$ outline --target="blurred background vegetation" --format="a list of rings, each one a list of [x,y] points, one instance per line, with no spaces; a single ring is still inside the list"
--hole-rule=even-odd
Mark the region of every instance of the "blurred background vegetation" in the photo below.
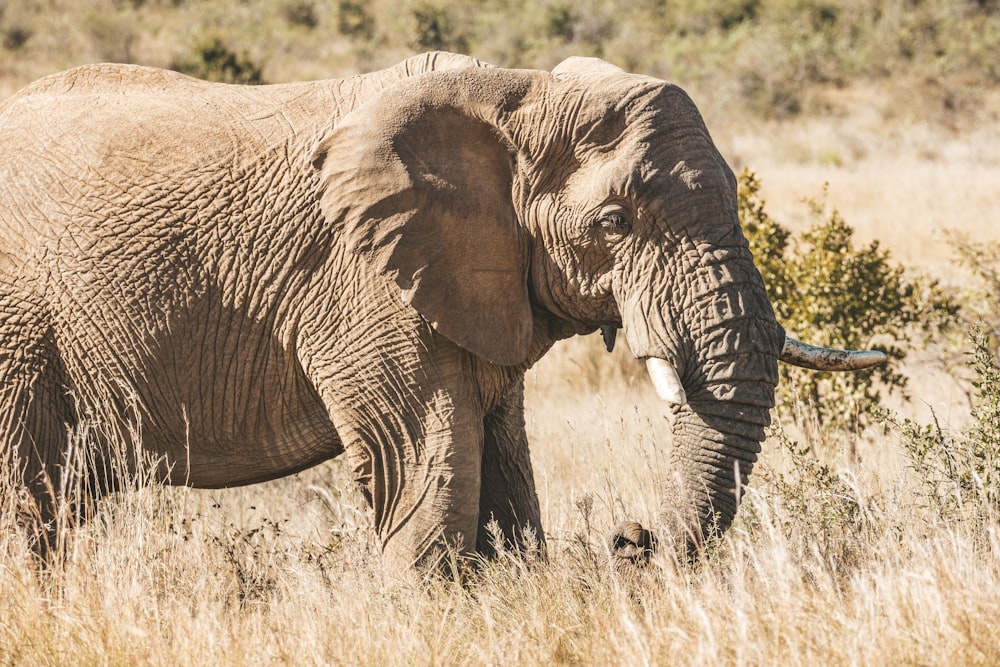
[[[832,111],[831,95],[854,82],[874,82],[891,91],[895,103],[886,113],[925,116],[952,123],[978,117],[984,92],[1000,84],[1000,0],[691,0],[329,0],[0,0],[0,93],[7,94],[39,76],[85,62],[116,61],[171,67],[204,77],[257,83],[329,77],[381,68],[418,51],[437,49],[461,51],[501,66],[548,69],[568,55],[600,56],[623,67],[682,83],[702,105],[771,119]]]

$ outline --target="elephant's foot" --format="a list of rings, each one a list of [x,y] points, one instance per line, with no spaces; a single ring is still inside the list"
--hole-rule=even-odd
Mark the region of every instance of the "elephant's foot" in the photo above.
[[[648,563],[657,546],[657,539],[651,532],[635,521],[626,521],[619,524],[612,533],[609,539],[609,546],[614,565],[628,565],[642,567]]]

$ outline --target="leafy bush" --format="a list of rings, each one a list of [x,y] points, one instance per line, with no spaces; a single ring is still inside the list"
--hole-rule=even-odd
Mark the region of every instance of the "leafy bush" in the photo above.
[[[770,458],[758,468],[752,485],[762,495],[748,494],[750,501],[741,505],[737,527],[744,526],[751,530],[761,530],[761,513],[771,511],[772,506],[780,507],[792,516],[810,518],[804,522],[791,521],[779,523],[784,538],[800,552],[811,550],[836,569],[861,561],[865,544],[878,532],[881,510],[879,499],[865,495],[855,475],[823,460],[823,454],[809,443],[796,441],[784,430],[779,422],[772,427],[769,440],[783,465],[775,465],[775,459]]]
[[[353,0],[337,0],[337,25],[339,33],[346,36],[366,40],[371,39],[374,34],[374,20],[366,9],[364,4]]]
[[[206,80],[238,84],[264,84],[261,67],[246,56],[238,54],[229,49],[218,37],[210,41],[197,47],[192,59],[175,62],[171,67],[177,71]]]
[[[867,409],[878,402],[884,393],[905,390],[907,379],[898,369],[908,350],[938,335],[955,320],[959,303],[941,289],[936,281],[910,274],[900,265],[892,263],[890,253],[875,242],[857,249],[853,239],[854,231],[835,209],[829,210],[824,202],[809,201],[810,210],[818,223],[796,238],[766,213],[757,175],[746,169],[739,178],[738,199],[740,218],[778,318],[789,334],[812,344],[851,349],[875,348],[886,352],[889,362],[870,370],[850,373],[813,372],[786,365],[780,366],[781,379],[776,396],[780,408],[788,409],[803,401],[826,433],[845,428],[849,433],[868,423]]]
[[[319,24],[319,19],[314,2],[307,0],[294,0],[284,6],[282,11],[286,20],[291,24],[301,26],[308,29],[316,28]]]
[[[577,18],[571,6],[559,4],[549,7],[547,13],[547,25],[546,32],[548,36],[555,40],[560,40],[564,42],[569,42],[573,40],[575,32],[575,25]]]
[[[3,48],[9,51],[16,51],[22,48],[32,36],[32,31],[26,27],[14,25],[0,31],[0,43],[2,43]]]
[[[459,31],[454,20],[446,7],[429,4],[421,4],[413,10],[413,27],[412,46],[419,49],[440,50],[449,50],[463,52],[468,50],[468,43],[466,37]]]
[[[968,235],[955,232],[950,235],[950,243],[959,256],[959,263],[971,271],[974,281],[967,287],[963,296],[964,310],[964,330],[970,330],[977,325],[995,345],[1000,339],[1000,242],[974,242]]]
[[[960,432],[950,432],[938,423],[922,424],[906,419],[901,421],[887,411],[880,411],[880,419],[899,433],[902,445],[922,488],[921,497],[939,520],[947,522],[960,521],[971,522],[978,528],[984,528],[1000,516],[1000,365],[989,338],[981,328],[974,327],[970,335],[971,350],[967,362],[974,374],[973,386],[975,391],[970,425]]]

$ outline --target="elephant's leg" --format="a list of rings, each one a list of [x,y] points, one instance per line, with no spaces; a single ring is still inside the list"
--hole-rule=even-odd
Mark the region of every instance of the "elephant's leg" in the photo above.
[[[76,425],[76,410],[71,400],[71,388],[51,329],[39,318],[26,309],[13,307],[0,298],[0,379],[0,455],[0,489],[15,494],[19,517],[32,525],[28,528],[36,537],[40,550],[54,538],[53,526],[61,493],[62,473],[69,433]]]
[[[353,378],[368,377],[371,381],[363,385],[341,386],[343,393],[332,409],[335,425],[343,437],[347,454],[355,469],[355,475],[374,510],[376,531],[389,570],[403,575],[414,567],[431,568],[447,564],[443,559],[449,549],[470,554],[475,548],[478,527],[483,427],[482,411],[470,375],[460,359],[464,353],[449,343],[425,353],[431,357],[407,368],[380,364],[376,375],[370,367],[352,374]]]
[[[492,520],[496,523],[507,547],[518,549],[524,548],[524,529],[530,529],[539,547],[544,548],[544,538],[525,429],[523,402],[523,378],[520,378],[507,392],[500,404],[484,418],[484,447],[482,463],[482,486],[479,504],[479,526],[477,536],[477,551],[491,556],[495,551],[493,543],[494,537],[486,527]]]
[[[460,553],[471,553],[475,548],[479,515],[476,499],[480,496],[480,473],[482,450],[481,416],[472,404],[456,405],[451,396],[438,394],[431,401],[422,422],[423,438],[422,449],[404,457],[398,476],[387,470],[379,481],[384,490],[381,519],[377,528],[382,541],[386,561],[396,568],[408,567],[414,564],[431,567],[439,565],[447,549],[455,549]]]

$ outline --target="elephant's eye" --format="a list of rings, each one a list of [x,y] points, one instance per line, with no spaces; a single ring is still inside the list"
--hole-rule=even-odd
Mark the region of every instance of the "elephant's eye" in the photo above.
[[[622,206],[608,206],[601,210],[597,218],[596,222],[606,234],[610,240],[618,240],[627,234],[631,229],[631,218],[628,212]]]

